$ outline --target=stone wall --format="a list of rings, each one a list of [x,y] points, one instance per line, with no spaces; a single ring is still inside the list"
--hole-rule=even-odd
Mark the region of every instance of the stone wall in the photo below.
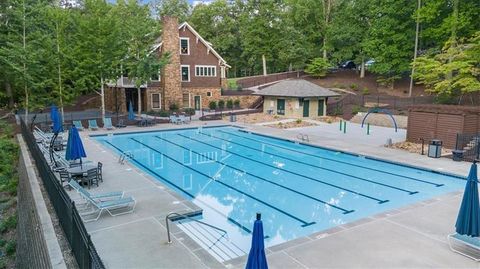
[[[163,20],[162,48],[159,54],[170,53],[170,61],[164,68],[161,73],[161,82],[163,90],[162,99],[161,97],[162,107],[167,108],[173,103],[178,104],[182,104],[182,89],[181,84],[180,61],[179,41],[180,43],[178,28],[178,22],[177,18],[165,16]]]
[[[201,109],[209,109],[209,103],[212,101],[218,102],[220,100],[224,100],[226,104],[226,102],[230,99],[234,101],[236,100],[240,100],[240,106],[243,108],[248,108],[256,101],[262,97],[254,95],[249,95],[221,96],[221,89],[217,88],[183,88],[183,92],[189,94],[189,107],[194,107],[194,96],[201,96]],[[211,96],[206,96],[209,91]]]
[[[240,106],[243,108],[248,108],[259,99],[263,97],[255,95],[237,95],[235,96],[220,96],[220,97],[217,101],[221,99],[225,101],[225,102],[230,99],[235,100],[240,100]]]

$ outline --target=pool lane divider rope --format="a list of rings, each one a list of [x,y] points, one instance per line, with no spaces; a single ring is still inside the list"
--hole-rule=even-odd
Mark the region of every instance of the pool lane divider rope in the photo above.
[[[420,182],[438,187],[444,186],[444,184],[437,183],[408,176],[394,173],[383,170],[368,167],[360,165],[342,161],[330,158],[318,156],[314,154],[308,153],[302,151],[289,148],[278,145],[261,140],[256,139],[240,135],[235,134],[221,130],[217,130],[220,132],[231,135],[235,136],[265,144],[275,147],[280,148],[294,152],[318,158],[332,161],[342,163],[348,165],[362,168],[383,173],[401,177],[415,181]],[[244,132],[246,131],[238,130],[240,132]],[[257,135],[256,133],[252,135]]]
[[[262,152],[288,160],[310,166],[320,169],[343,175],[349,177],[375,184],[400,191],[405,192],[411,195],[418,193],[418,191],[414,191],[408,190],[387,184],[372,180],[367,179],[349,174],[326,168],[312,164],[296,160],[291,158],[265,151],[262,151],[258,149],[238,143],[209,134],[201,133],[200,134],[224,141],[241,146],[247,148],[257,151]],[[286,171],[290,173],[298,175],[309,178],[308,176],[303,175],[281,168],[277,168]],[[384,203],[390,200],[379,200],[379,203]],[[248,158],[241,155],[237,154],[236,155],[246,158]],[[263,163],[266,165],[273,166],[268,164],[267,164]],[[235,153],[229,152],[233,154]],[[259,162],[262,163],[264,162]]]
[[[215,160],[214,159],[207,156],[204,157],[206,157],[213,161],[230,168],[239,172],[244,173],[251,176],[259,179],[263,181],[268,182],[279,187],[286,189],[300,195],[316,201],[333,207],[344,212],[344,214],[346,214],[354,212],[354,210],[348,210],[322,200],[306,194],[300,192],[291,188],[282,185],[272,181],[245,171],[241,170],[223,162]],[[155,136],[157,138],[192,152],[198,155],[200,155],[201,154],[191,149],[189,149],[169,140]]]
[[[140,166],[151,173],[157,176],[161,179],[170,184],[185,194],[193,199],[197,198],[192,194],[184,190],[180,187],[169,180],[160,175],[134,158],[129,158],[132,160]],[[252,233],[252,231],[235,220],[227,216],[204,202],[200,200],[196,200],[199,202],[205,205],[226,218],[226,219],[234,224],[246,232],[250,234]],[[103,141],[108,144],[117,150],[121,153],[124,153],[124,151],[111,143],[105,140]]]
[[[284,171],[291,174],[317,182],[323,184],[339,189],[370,199],[375,201],[379,203],[380,204],[385,203],[390,201],[388,200],[384,200],[373,197],[369,195],[363,194],[356,191],[352,190],[333,184],[314,178],[294,172],[290,171],[286,169],[269,164],[244,156],[234,152],[227,150],[223,150],[233,155],[239,156],[240,157],[260,164],[276,169]],[[221,148],[202,141],[189,137],[179,134],[176,135],[192,140],[217,149],[222,150]],[[233,168],[234,169],[238,170],[239,169]],[[253,176],[258,177],[258,176],[253,175]]]
[[[233,190],[234,190],[254,200],[280,212],[291,218],[296,220],[301,223],[302,223],[302,227],[306,227],[314,224],[317,222],[308,222],[301,219],[283,210],[268,203],[253,196],[234,187],[223,182],[215,180],[215,179],[208,175],[204,173],[190,167],[180,162],[164,153],[161,152],[156,149],[151,147],[144,143],[134,138],[129,138],[132,140],[158,153],[188,169],[189,169],[208,178],[214,179],[214,183],[215,182]]]

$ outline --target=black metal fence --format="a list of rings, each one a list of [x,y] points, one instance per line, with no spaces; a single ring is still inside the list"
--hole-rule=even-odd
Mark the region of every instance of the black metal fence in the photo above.
[[[105,267],[99,256],[83,223],[75,205],[53,173],[47,161],[39,148],[33,135],[26,125],[22,118],[21,121],[21,131],[24,138],[34,160],[37,169],[46,191],[54,208],[60,224],[70,245],[74,256],[80,268],[88,268],[103,269]]]
[[[456,143],[455,149],[458,150],[463,151],[463,159],[467,161],[472,161],[476,159],[480,159],[480,133],[476,133],[478,134],[457,134]]]

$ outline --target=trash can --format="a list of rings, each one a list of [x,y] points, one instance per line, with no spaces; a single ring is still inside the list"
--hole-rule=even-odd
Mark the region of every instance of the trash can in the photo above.
[[[442,144],[443,144],[441,140],[437,140],[435,139],[430,141],[428,149],[428,157],[435,158],[440,158],[441,154]]]
[[[237,115],[234,114],[230,115],[230,122],[236,122],[236,116]]]
[[[465,151],[463,150],[454,150],[453,149],[452,154],[453,161],[462,161],[464,156]]]

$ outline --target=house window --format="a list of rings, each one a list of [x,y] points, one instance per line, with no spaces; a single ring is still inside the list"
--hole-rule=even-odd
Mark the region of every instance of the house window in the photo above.
[[[151,101],[152,109],[159,109],[161,108],[160,99],[160,94],[158,93],[152,93],[151,96]]]
[[[202,66],[196,65],[195,68],[195,76],[200,77],[216,77],[216,66]]]
[[[189,55],[189,39],[187,38],[180,38],[180,54],[187,55]]]
[[[152,75],[151,80],[152,81],[160,81],[160,77],[161,77],[160,71],[157,73]]]
[[[212,93],[211,92],[207,92],[207,96],[210,97],[212,96]]]
[[[190,66],[188,65],[182,65],[181,68],[181,78],[182,82],[189,82],[190,80]]]
[[[184,93],[182,97],[183,105],[184,108],[186,108],[190,107],[190,102],[189,93]]]

